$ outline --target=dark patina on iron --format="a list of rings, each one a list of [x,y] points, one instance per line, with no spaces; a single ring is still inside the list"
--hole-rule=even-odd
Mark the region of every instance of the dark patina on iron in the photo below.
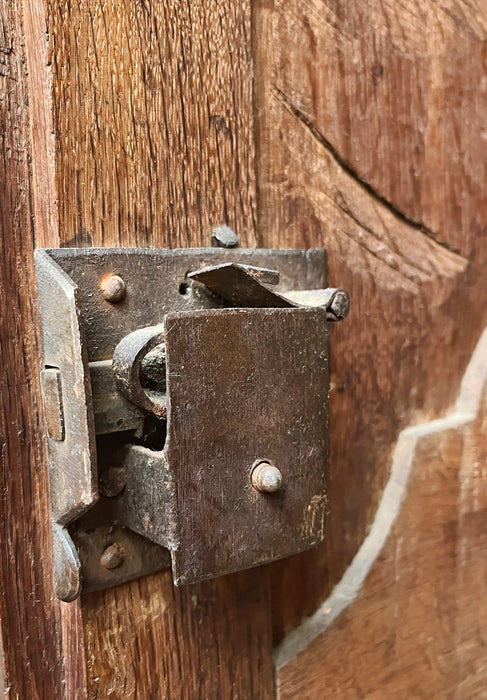
[[[325,250],[293,251],[212,248],[179,250],[62,249],[36,252],[43,346],[43,389],[48,438],[57,595],[71,601],[81,592],[104,588],[172,564],[175,583],[189,583],[287,556],[316,544],[324,537],[328,459],[328,321],[341,320],[349,310],[349,298],[344,290],[327,288]]]

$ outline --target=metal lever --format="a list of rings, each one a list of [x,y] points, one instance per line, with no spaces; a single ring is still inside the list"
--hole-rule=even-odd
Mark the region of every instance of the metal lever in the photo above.
[[[205,268],[189,273],[187,278],[198,281],[236,307],[263,308],[290,308],[317,307],[326,308],[328,321],[340,321],[346,317],[350,308],[350,299],[348,293],[342,289],[332,288],[309,290],[293,290],[281,295],[268,284],[277,284],[279,280],[279,272],[271,270],[251,267],[235,263],[227,263]]]

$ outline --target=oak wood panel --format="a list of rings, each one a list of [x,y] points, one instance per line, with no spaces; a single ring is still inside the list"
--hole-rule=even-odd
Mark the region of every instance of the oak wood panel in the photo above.
[[[315,551],[273,566],[274,636],[276,641],[311,614],[341,576],[368,531],[390,468],[392,450],[399,431],[405,426],[445,412],[455,399],[461,376],[487,318],[485,219],[486,205],[486,164],[483,125],[487,114],[486,83],[481,47],[482,12],[470,12],[464,23],[443,4],[435,13],[424,3],[339,3],[313,0],[306,2],[259,2],[254,9],[258,170],[258,243],[297,246],[326,245],[329,253],[331,282],[351,292],[352,310],[346,321],[333,329],[331,336],[331,447],[329,500],[331,511],[326,544]],[[383,73],[372,66],[388,64]],[[451,7],[465,8],[462,3],[450,3]]]
[[[84,669],[78,607],[65,608],[53,596],[51,540],[49,522],[49,491],[43,441],[43,419],[39,403],[39,370],[40,360],[33,258],[33,203],[42,201],[44,190],[29,178],[29,165],[32,160],[30,130],[33,120],[32,104],[43,100],[34,92],[40,87],[27,79],[26,47],[34,44],[35,23],[24,17],[25,5],[10,0],[0,6],[0,199],[0,358],[2,369],[0,392],[1,475],[2,505],[0,512],[0,637],[3,643],[2,676],[2,695],[13,698],[83,698]]]
[[[237,229],[242,246],[255,244],[255,192],[249,1],[134,2],[49,0],[47,4],[53,79],[54,124],[56,143],[56,180],[59,193],[59,227],[62,246],[147,246],[164,247],[210,245],[211,228],[224,222]],[[268,582],[262,572],[255,571],[179,590],[173,588],[168,571],[82,598],[88,677],[88,697],[182,697],[271,697],[274,687]]]
[[[461,699],[484,697],[487,680],[485,657],[487,614],[484,591],[487,573],[486,550],[487,476],[487,402],[485,341],[480,362],[483,376],[476,375],[468,393],[484,393],[480,409],[473,420],[460,410],[445,420],[424,426],[425,432],[412,443],[408,458],[413,460],[406,498],[385,545],[373,565],[356,599],[328,629],[282,669],[280,675],[280,700],[295,698],[312,699],[325,697],[356,698],[412,697]]]
[[[484,118],[487,107],[487,7],[483,4],[459,0],[386,2],[358,0],[345,4],[337,0],[308,0],[304,2],[276,0],[264,3],[268,17],[268,35],[259,39],[267,64],[263,68],[272,86],[286,95],[293,106],[311,122],[344,164],[364,183],[408,219],[421,225],[425,234],[466,255],[479,244],[479,235],[485,230],[487,137]]]
[[[249,1],[202,0],[158,2],[124,0],[48,0],[57,158],[56,175],[59,193],[59,216],[62,245],[148,246],[165,247],[207,245],[212,227],[224,223],[236,228],[246,244],[254,242],[255,194]]]
[[[87,595],[83,602],[90,698],[177,698],[185,699],[222,697],[232,699],[273,697],[273,671],[270,650],[270,635],[269,600],[257,577],[244,572],[194,586],[174,588],[169,575],[155,574],[108,591]]]

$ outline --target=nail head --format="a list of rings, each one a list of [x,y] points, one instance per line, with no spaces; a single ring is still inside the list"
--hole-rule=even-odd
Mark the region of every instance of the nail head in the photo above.
[[[120,301],[125,297],[126,289],[126,285],[122,278],[115,274],[111,274],[103,278],[100,285],[104,299],[110,302],[115,303]]]
[[[217,247],[228,248],[233,248],[239,245],[239,240],[237,234],[229,227],[225,225],[221,225],[213,229],[212,236],[212,244]]]
[[[101,566],[107,569],[113,569],[117,568],[122,565],[125,559],[125,551],[123,547],[117,543],[115,543],[110,545],[105,549],[100,558],[100,562]]]

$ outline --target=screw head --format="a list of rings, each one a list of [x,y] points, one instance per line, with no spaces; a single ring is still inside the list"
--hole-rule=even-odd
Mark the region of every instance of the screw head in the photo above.
[[[106,547],[100,558],[100,565],[107,569],[113,569],[117,568],[122,565],[125,559],[125,551],[123,547],[117,543],[114,543]]]
[[[254,468],[251,475],[251,482],[253,487],[257,490],[264,493],[274,493],[280,490],[282,485],[282,475],[280,471],[277,467],[266,461],[258,463]]]
[[[228,248],[232,248],[238,246],[239,242],[237,234],[229,227],[225,225],[221,225],[213,229],[212,236],[212,244],[217,247]]]
[[[115,304],[120,301],[125,297],[126,291],[126,287],[125,283],[121,277],[115,274],[111,274],[104,277],[101,282],[100,285],[104,299]]]

